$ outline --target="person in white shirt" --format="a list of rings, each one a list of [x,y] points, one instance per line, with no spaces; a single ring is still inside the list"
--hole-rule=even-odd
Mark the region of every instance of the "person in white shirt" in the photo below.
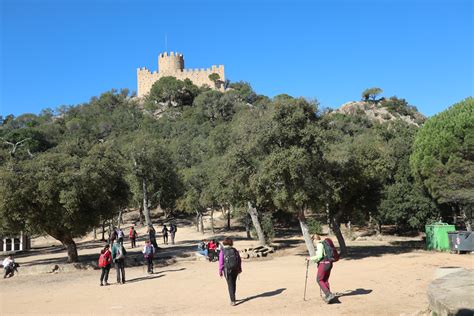
[[[8,257],[4,259],[2,264],[5,271],[4,278],[10,277],[14,275],[15,266],[15,262],[12,255],[9,255]]]

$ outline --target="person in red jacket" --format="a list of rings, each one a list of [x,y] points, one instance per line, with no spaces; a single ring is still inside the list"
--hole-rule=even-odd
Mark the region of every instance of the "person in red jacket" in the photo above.
[[[99,266],[101,269],[100,286],[106,285],[106,286],[110,284],[106,281],[108,281],[108,277],[112,261],[112,257],[110,251],[108,243],[101,252],[99,259]]]
[[[131,242],[131,248],[137,247],[136,246],[136,239],[138,235],[135,229],[134,230],[134,226],[131,226],[129,233],[129,237]]]

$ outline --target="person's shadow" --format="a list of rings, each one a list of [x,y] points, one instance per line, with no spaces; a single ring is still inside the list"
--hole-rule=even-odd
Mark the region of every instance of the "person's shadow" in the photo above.
[[[341,303],[339,299],[340,297],[347,296],[362,295],[366,295],[372,292],[372,290],[370,289],[366,289],[358,288],[358,289],[341,292],[334,293],[334,297],[335,296],[333,300],[331,300],[331,304],[339,304]]]
[[[335,293],[335,296],[338,297],[348,296],[361,295],[365,295],[370,293],[373,291],[370,289],[365,289],[359,288],[355,290],[350,290],[342,292],[339,292]]]
[[[248,297],[237,302],[236,305],[239,305],[254,299],[264,297],[268,297],[275,296],[281,294],[284,290],[285,292],[286,288],[281,288],[276,290],[262,293],[260,294]]]

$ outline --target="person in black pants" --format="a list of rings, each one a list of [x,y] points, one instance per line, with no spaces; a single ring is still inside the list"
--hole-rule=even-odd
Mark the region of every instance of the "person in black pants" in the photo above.
[[[163,240],[164,244],[166,244],[167,246],[168,242],[168,229],[166,225],[164,225],[162,229]]]
[[[150,242],[149,240],[146,240],[145,245],[142,252],[144,255],[144,257],[147,262],[147,270],[149,274],[153,274],[153,265],[154,247]]]
[[[220,252],[219,257],[219,274],[221,277],[225,275],[228,287],[229,294],[231,302],[231,306],[236,305],[236,299],[235,295],[236,291],[236,283],[237,277],[242,271],[241,263],[241,259],[239,253],[233,246],[233,241],[229,238],[225,238],[223,242],[224,250]]]
[[[126,251],[122,244],[117,241],[119,240],[115,240],[112,249],[112,258],[116,268],[117,274],[117,283],[125,284],[125,278],[125,261]]]

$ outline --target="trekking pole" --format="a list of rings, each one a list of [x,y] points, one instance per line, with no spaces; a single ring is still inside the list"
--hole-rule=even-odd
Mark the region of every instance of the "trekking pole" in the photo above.
[[[309,260],[307,260],[306,269],[305,283],[304,292],[304,297],[303,299],[305,302],[306,298],[305,300],[307,285],[308,272],[309,266]]]

